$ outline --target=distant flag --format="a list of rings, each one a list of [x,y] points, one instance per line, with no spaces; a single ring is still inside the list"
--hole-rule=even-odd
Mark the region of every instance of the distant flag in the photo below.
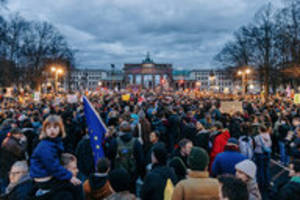
[[[95,163],[101,158],[105,156],[103,151],[102,142],[107,131],[107,129],[101,118],[97,112],[89,101],[85,95],[83,98],[84,110],[86,121],[88,127],[88,131],[90,139],[90,141],[93,153]]]

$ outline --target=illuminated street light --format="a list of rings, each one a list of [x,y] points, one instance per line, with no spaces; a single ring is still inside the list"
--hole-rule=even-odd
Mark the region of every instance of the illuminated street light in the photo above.
[[[54,74],[55,72],[55,84],[54,82],[55,87],[55,91],[57,91],[58,85],[58,75],[62,75],[64,73],[63,69],[55,67],[51,67],[51,70]]]
[[[100,80],[98,83],[98,86],[102,87],[100,86],[102,86],[102,82]]]
[[[254,85],[252,84],[250,84],[249,87],[250,89],[254,89]]]
[[[246,94],[247,92],[248,79],[247,76],[248,75],[252,72],[250,71],[252,70],[248,69],[243,70],[245,71],[241,70],[238,71],[238,75],[242,77],[242,82],[243,94]]]
[[[57,73],[59,74],[63,74],[64,71],[61,69],[57,69]]]

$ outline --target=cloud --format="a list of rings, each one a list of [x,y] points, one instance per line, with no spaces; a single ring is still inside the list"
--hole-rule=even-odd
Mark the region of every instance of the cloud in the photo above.
[[[253,18],[254,14],[267,1],[255,0],[183,0],[125,0],[91,0],[87,1],[75,0],[60,0],[56,1],[48,0],[25,0],[16,0],[8,2],[8,7],[11,11],[19,13],[29,19],[36,19],[49,21],[56,26],[66,37],[70,45],[79,52],[76,55],[78,66],[85,68],[102,68],[109,67],[110,63],[114,63],[119,67],[128,62],[141,62],[148,50],[156,62],[172,63],[175,67],[198,68],[204,68],[213,67],[212,60],[228,39],[232,38],[232,33],[242,25],[247,24]]]

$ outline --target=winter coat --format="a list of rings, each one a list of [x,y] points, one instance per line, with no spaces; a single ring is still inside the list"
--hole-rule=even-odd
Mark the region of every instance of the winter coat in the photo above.
[[[36,186],[33,188],[30,195],[33,198],[30,200],[60,200],[58,199],[67,200],[83,200],[84,198],[83,194],[82,187],[81,185],[77,186],[73,185],[71,182],[67,181],[56,181],[52,183],[49,189],[42,189]]]
[[[259,185],[255,182],[257,181],[252,180],[247,183],[247,188],[249,195],[249,200],[260,200],[262,199],[258,186]]]
[[[44,139],[40,141],[40,142],[34,151],[30,160],[30,175],[32,178],[36,178],[53,177],[58,180],[70,180],[72,177],[72,173],[66,169],[60,164],[60,160],[61,154],[64,150],[63,145],[61,138],[56,138],[54,139]]]
[[[171,114],[168,119],[168,122],[169,124],[167,133],[171,134],[171,136],[175,139],[176,143],[180,135],[180,120],[179,116],[175,114]]]
[[[187,156],[183,156],[180,151],[180,148],[178,148],[174,150],[171,157],[173,158],[177,157],[181,159],[185,165],[186,166],[188,167],[187,158]]]
[[[81,173],[86,177],[95,172],[94,167],[95,166],[94,161],[93,152],[90,143],[90,139],[88,135],[85,135],[78,144],[76,150],[75,149],[75,153],[77,160],[77,165],[80,172]]]
[[[143,188],[142,186],[141,196],[143,200],[163,200],[164,195],[164,191],[166,184],[167,180],[170,178],[174,186],[177,182],[177,178],[174,171],[170,168],[162,165],[156,164],[155,164],[152,169],[146,177],[144,181]]]
[[[229,138],[230,138],[230,134],[228,130],[224,130],[223,132],[217,135],[214,139],[212,149],[210,153],[210,168],[215,158],[219,153],[223,152]]]
[[[248,158],[242,154],[241,153],[236,151],[227,150],[222,153],[218,154],[215,159],[212,166],[212,175],[215,177],[219,176],[217,175],[230,174],[235,175],[235,165],[240,162]]]
[[[23,160],[25,159],[26,144],[24,143],[22,143],[17,139],[12,136],[7,136],[9,137],[6,137],[1,146],[0,168],[0,177],[6,179],[7,181],[8,177],[8,173],[11,167],[16,161]]]
[[[2,200],[29,200],[29,194],[32,189],[33,185],[33,180],[28,176],[30,175],[25,175],[27,176],[22,177],[14,187],[9,189],[11,190],[6,194],[0,198]]]
[[[98,173],[90,175],[89,179],[84,182],[83,186],[85,197],[86,200],[94,200],[101,199],[105,198],[109,196],[113,193],[113,190],[110,185],[107,174],[96,174]]]
[[[294,200],[299,199],[300,195],[300,177],[292,177],[292,178],[279,192],[278,199],[283,200]]]
[[[195,200],[218,200],[219,198],[219,186],[218,181],[217,179],[209,178],[209,174],[208,172],[196,171],[190,171],[187,179],[179,182],[176,186],[173,193],[172,200],[192,199]]]
[[[263,151],[263,150],[262,146],[265,145],[263,146],[271,148],[272,144],[271,138],[269,134],[265,133],[266,134],[260,134],[254,137],[256,138],[254,138],[255,146],[254,153],[261,154],[265,153]]]
[[[137,125],[134,132],[134,137],[138,137],[137,138],[141,137],[142,140],[144,145],[147,146],[151,145],[150,144],[150,136],[149,138],[151,131],[151,126],[150,122],[146,119],[140,119],[140,123],[138,124]],[[141,135],[139,135],[139,125],[141,129]]]
[[[198,132],[194,138],[193,143],[195,146],[204,148],[208,153],[210,149],[209,148],[209,142],[210,132],[206,130],[204,130],[199,132]]]
[[[135,175],[136,177],[143,174],[144,164],[144,155],[141,143],[137,140],[136,140],[134,144],[133,151],[133,155],[136,162],[137,175],[136,173]],[[107,157],[112,161],[112,165],[114,169],[114,161],[117,155],[118,147],[117,138],[113,139],[109,148],[108,154]],[[127,143],[133,139],[136,139],[130,134],[132,133],[125,133],[124,135],[120,136],[120,139],[125,143]]]

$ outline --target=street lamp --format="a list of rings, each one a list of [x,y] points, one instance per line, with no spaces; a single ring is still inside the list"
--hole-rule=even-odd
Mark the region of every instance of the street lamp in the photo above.
[[[102,87],[100,86],[102,86],[102,82],[100,80],[98,83],[98,86]]]
[[[58,81],[58,76],[63,74],[64,73],[63,69],[55,67],[51,67],[51,70],[54,74],[55,72],[55,93],[57,90],[58,83],[57,85]]]
[[[240,70],[238,71],[238,75],[242,77],[242,82],[243,92],[244,96],[247,92],[248,77],[246,76],[248,75],[252,72],[251,71],[250,69],[246,69],[244,70]]]

